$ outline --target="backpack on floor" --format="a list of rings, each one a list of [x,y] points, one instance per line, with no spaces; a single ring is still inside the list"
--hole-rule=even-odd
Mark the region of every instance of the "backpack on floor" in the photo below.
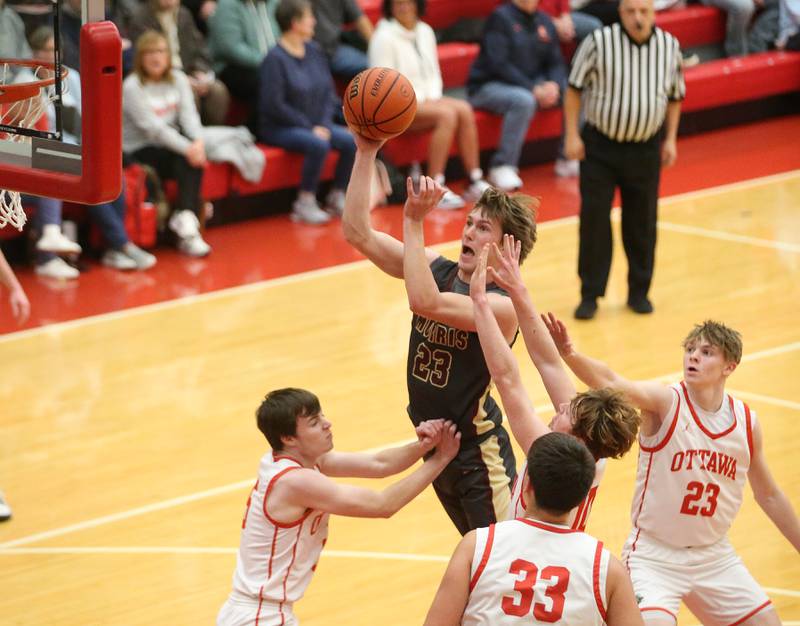
[[[147,167],[137,163],[133,163],[124,169],[126,211],[125,216],[125,227],[128,235],[132,242],[141,248],[151,248],[156,245],[158,214],[156,204],[152,202],[148,188],[148,180],[150,175]]]

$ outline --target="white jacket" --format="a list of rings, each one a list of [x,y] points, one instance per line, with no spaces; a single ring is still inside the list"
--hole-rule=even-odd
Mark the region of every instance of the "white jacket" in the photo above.
[[[370,41],[368,52],[370,67],[388,67],[397,70],[408,78],[415,90],[417,101],[441,99],[443,86],[434,30],[427,24],[419,20],[413,30],[409,30],[400,25],[395,19],[381,19]]]

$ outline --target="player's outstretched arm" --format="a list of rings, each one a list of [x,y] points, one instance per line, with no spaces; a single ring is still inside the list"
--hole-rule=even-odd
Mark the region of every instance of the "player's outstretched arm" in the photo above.
[[[644,622],[637,604],[632,585],[627,571],[617,558],[611,555],[609,561],[608,573],[606,583],[606,623],[610,626],[643,626]]]
[[[672,406],[674,395],[668,386],[652,381],[631,381],[617,374],[606,364],[577,351],[569,336],[565,325],[551,313],[541,316],[561,356],[578,378],[587,385],[593,388],[601,388],[608,387],[622,392],[638,407],[645,412],[642,417],[644,422],[649,422],[650,428],[642,427],[645,433],[662,420]]]
[[[424,232],[423,228],[425,216],[438,204],[444,192],[443,188],[429,177],[421,177],[419,191],[415,191],[409,179],[408,186],[408,199],[404,208],[404,241],[405,247],[403,268],[407,295],[410,309],[415,313],[423,316],[463,330],[476,331],[473,308],[469,297],[460,294],[439,291],[429,265],[439,256],[434,252],[424,247]],[[495,294],[490,294],[490,304],[508,341],[513,337],[516,327],[516,320],[511,303],[508,298]]]
[[[382,478],[399,473],[411,467],[414,463],[439,444],[444,430],[444,420],[438,419],[422,422],[415,430],[418,438],[415,442],[405,445],[388,448],[372,453],[355,453],[331,451],[320,458],[318,464],[321,471],[328,476],[368,478]]]
[[[748,471],[748,478],[756,501],[769,518],[792,545],[796,551],[800,553],[800,522],[787,496],[775,481],[768,467],[763,450],[763,436],[760,423],[756,421],[753,428],[753,450],[750,467]]]
[[[555,410],[558,411],[561,404],[570,402],[576,393],[575,386],[566,371],[557,349],[533,302],[530,294],[523,281],[519,263],[521,244],[509,235],[504,235],[503,250],[494,245],[495,253],[498,260],[497,268],[489,268],[490,279],[506,290],[511,298],[528,353],[538,371]]]
[[[462,617],[469,598],[469,588],[471,568],[476,541],[475,531],[471,530],[465,535],[455,549],[426,618],[423,626],[456,626],[461,624]]]
[[[276,484],[267,506],[287,507],[303,509],[313,508],[333,514],[357,517],[390,517],[423,491],[456,455],[460,444],[460,435],[452,423],[446,422],[441,439],[434,453],[419,467],[413,472],[381,491],[337,483],[320,472],[309,469],[301,469],[287,472]]]
[[[0,283],[6,286],[9,291],[9,302],[12,309],[12,313],[19,324],[23,323],[28,319],[30,312],[30,304],[27,297],[16,276],[3,255],[2,251],[0,251]]]
[[[382,270],[393,277],[403,278],[403,243],[387,234],[376,230],[372,226],[370,215],[371,209],[371,190],[377,153],[384,142],[366,139],[357,133],[353,133],[357,148],[353,169],[346,193],[342,223],[343,233],[346,240]]]
[[[473,303],[475,322],[485,360],[493,382],[498,390],[514,437],[523,451],[527,452],[534,440],[548,433],[549,429],[536,415],[533,405],[522,381],[517,361],[500,328],[490,307],[486,291],[486,280],[489,245],[480,252],[479,262],[470,280],[470,295]]]

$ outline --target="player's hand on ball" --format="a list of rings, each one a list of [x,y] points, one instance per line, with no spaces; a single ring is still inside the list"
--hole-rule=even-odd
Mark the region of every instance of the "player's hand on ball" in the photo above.
[[[407,179],[407,190],[408,196],[404,208],[404,215],[414,220],[421,221],[434,208],[439,204],[446,190],[429,176],[421,176],[419,180],[419,190],[415,191],[413,182],[410,176]]]
[[[365,153],[377,154],[377,153],[387,141],[385,139],[377,140],[367,138],[357,132],[352,132],[353,137],[358,151]]]

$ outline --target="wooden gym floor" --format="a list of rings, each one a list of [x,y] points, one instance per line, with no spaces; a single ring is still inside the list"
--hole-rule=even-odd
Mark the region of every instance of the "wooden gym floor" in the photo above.
[[[229,591],[241,517],[265,442],[254,426],[253,412],[266,390],[291,385],[314,389],[332,423],[337,449],[366,450],[406,440],[411,432],[405,413],[405,362],[409,316],[402,286],[363,261],[146,307],[0,337],[0,483],[15,510],[13,520],[0,526],[0,624],[209,624]],[[800,393],[796,381],[800,366],[800,170],[667,198],[661,203],[654,316],[637,316],[625,309],[625,262],[618,246],[609,291],[594,322],[579,324],[569,318],[578,292],[575,264],[577,221],[573,216],[542,224],[538,246],[523,270],[539,308],[553,311],[566,319],[581,350],[603,358],[629,377],[678,380],[681,367],[680,342],[693,323],[709,317],[722,320],[744,333],[745,359],[729,381],[732,392],[750,403],[762,422],[770,467],[796,508],[800,508],[800,467],[795,456],[800,435]],[[336,624],[420,625],[458,535],[429,490],[391,520],[332,519],[330,538],[314,580],[295,612],[306,626]],[[754,503],[750,491],[729,536],[787,624],[800,624],[800,559]],[[627,533],[636,453],[610,463],[588,527],[617,554]],[[550,411],[541,385],[519,342],[516,350],[531,394],[546,420]],[[455,254],[457,243],[440,246],[444,254]],[[680,624],[698,623],[685,609]]]

